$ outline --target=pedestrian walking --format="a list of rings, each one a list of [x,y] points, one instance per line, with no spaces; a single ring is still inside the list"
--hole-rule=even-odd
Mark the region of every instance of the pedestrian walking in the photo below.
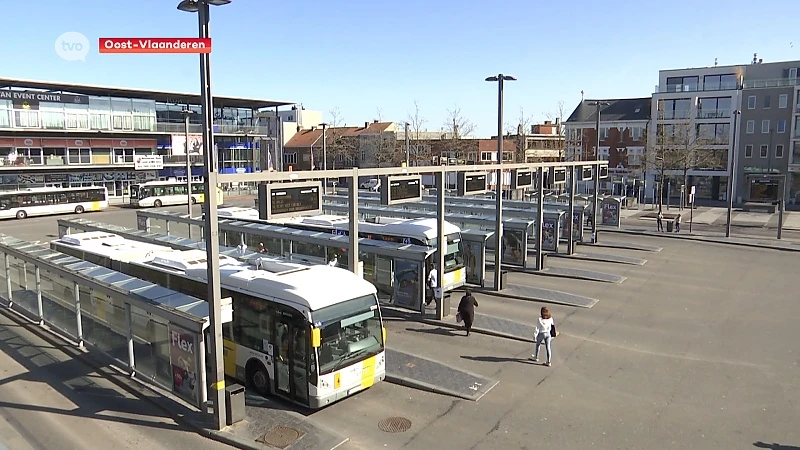
[[[547,358],[544,365],[550,367],[552,360],[552,339],[558,335],[555,323],[553,318],[547,307],[541,307],[540,316],[537,320],[536,329],[536,338],[535,351],[531,358],[533,362],[537,362],[540,348],[540,345],[544,344],[546,348],[546,354]]]
[[[467,289],[464,296],[461,299],[457,311],[457,320],[464,322],[464,327],[466,331],[466,336],[469,336],[474,319],[474,308],[478,307],[478,303],[472,294],[471,290]]]
[[[427,295],[426,306],[430,305],[433,300],[435,296],[434,291],[438,284],[438,274],[436,269],[433,263],[429,263],[429,269],[428,274],[426,282],[426,288]]]
[[[657,214],[657,230],[658,232],[662,232],[664,231],[663,226],[663,214],[661,208],[659,208],[659,210]]]
[[[675,231],[676,233],[680,232],[681,219],[681,215],[679,213],[675,218]]]

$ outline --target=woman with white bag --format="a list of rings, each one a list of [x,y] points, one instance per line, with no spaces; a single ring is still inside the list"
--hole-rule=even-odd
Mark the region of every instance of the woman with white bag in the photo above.
[[[535,336],[536,341],[535,352],[531,357],[534,362],[538,362],[538,356],[541,343],[545,343],[547,359],[544,365],[549,367],[551,366],[552,352],[552,339],[558,335],[555,323],[553,318],[547,307],[542,307],[541,310],[540,316],[537,321]]]

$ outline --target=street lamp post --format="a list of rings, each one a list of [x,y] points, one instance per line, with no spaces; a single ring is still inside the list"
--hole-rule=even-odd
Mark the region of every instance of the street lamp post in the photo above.
[[[206,249],[207,269],[207,300],[209,304],[210,334],[210,342],[212,362],[211,378],[210,383],[212,392],[209,396],[212,400],[216,430],[221,430],[226,426],[227,418],[224,397],[225,382],[222,339],[220,276],[219,269],[219,245],[216,195],[218,165],[213,138],[213,100],[211,92],[210,67],[210,53],[200,53],[200,64],[201,98],[203,119],[202,140],[204,163],[204,184],[205,192],[204,237]],[[209,39],[209,5],[226,5],[232,0],[181,0],[177,9],[188,12],[198,12],[199,38]]]
[[[182,111],[184,118],[185,144],[184,142],[186,160],[187,194],[187,198],[188,204],[187,209],[187,213],[191,218],[192,214],[192,208],[191,175],[191,167],[189,138],[190,116],[194,112],[187,108]]]
[[[409,123],[405,121],[404,128],[405,145],[406,157],[406,167],[410,167],[410,154],[409,133]]]
[[[733,128],[733,135],[731,149],[730,176],[729,176],[727,193],[728,199],[728,204],[726,224],[726,237],[730,237],[731,231],[731,225],[733,205],[733,201],[736,170],[736,144],[738,117],[742,112],[739,110],[733,110],[733,117],[734,121]]]
[[[328,125],[327,123],[321,123],[322,128],[323,162],[323,170],[327,172],[327,154],[326,133],[326,129]],[[327,178],[323,179],[324,185],[324,191],[327,195]]]
[[[502,168],[497,168],[495,178],[496,213],[495,232],[495,259],[494,288],[497,292],[501,290],[502,234],[503,236],[502,223]],[[504,92],[503,90],[505,81],[517,81],[513,76],[503,75],[502,73],[495,76],[486,77],[485,81],[498,83],[498,119],[497,142],[497,153],[498,165],[502,165],[503,155],[503,108]]]
[[[600,166],[596,165],[594,169],[594,200],[592,210],[592,243],[596,243],[598,242],[596,225],[599,202],[600,176]],[[600,101],[588,102],[589,106],[596,106],[596,143],[594,155],[597,162],[599,159],[600,135],[600,127],[601,107],[610,105],[610,102]]]

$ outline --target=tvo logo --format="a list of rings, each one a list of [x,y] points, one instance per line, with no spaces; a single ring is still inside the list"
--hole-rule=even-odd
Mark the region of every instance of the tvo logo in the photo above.
[[[81,61],[85,62],[86,55],[88,54],[90,46],[89,42],[86,36],[78,32],[67,32],[60,35],[55,42],[55,53],[61,58],[68,61]]]

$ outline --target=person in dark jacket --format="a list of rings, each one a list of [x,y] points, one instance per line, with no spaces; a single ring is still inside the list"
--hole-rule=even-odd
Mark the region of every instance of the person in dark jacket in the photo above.
[[[461,299],[458,308],[458,312],[463,321],[466,332],[466,336],[469,336],[474,318],[474,308],[478,306],[476,299],[472,295],[471,290],[466,290],[465,295]]]

